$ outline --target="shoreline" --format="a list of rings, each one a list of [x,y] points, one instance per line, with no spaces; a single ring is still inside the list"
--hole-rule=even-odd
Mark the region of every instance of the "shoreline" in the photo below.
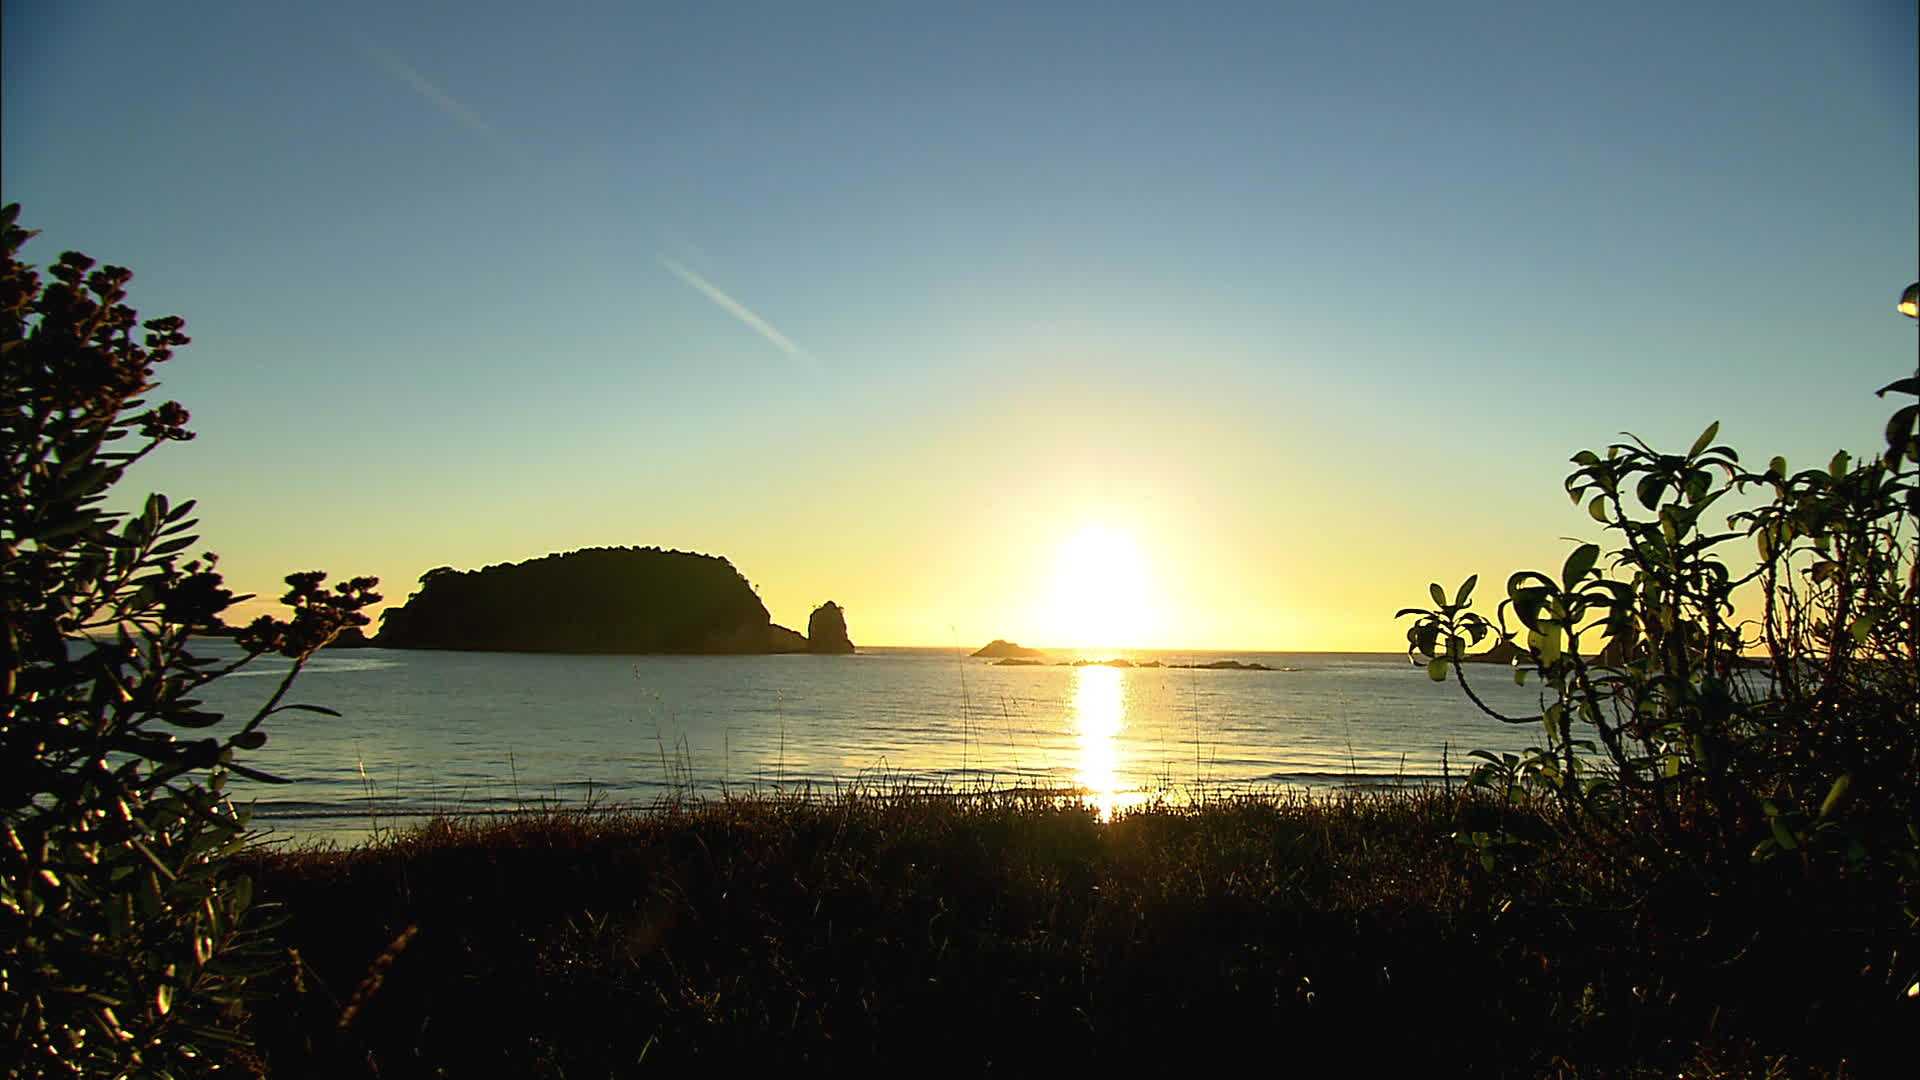
[[[792,802],[822,806],[846,798],[874,799],[913,798],[959,801],[984,798],[1043,800],[1065,807],[1110,805],[1115,813],[1155,810],[1193,811],[1224,803],[1336,802],[1348,797],[1392,794],[1452,796],[1464,786],[1466,773],[1453,776],[1356,777],[1350,774],[1318,774],[1321,783],[1240,783],[1220,780],[1178,784],[1165,788],[1100,791],[1079,786],[1009,785],[978,784],[955,787],[936,779],[915,777],[835,783],[826,781],[670,790],[644,801],[544,800],[506,804],[450,806],[366,805],[273,812],[271,803],[254,800],[251,822],[265,843],[299,845],[309,841],[336,842],[344,835],[354,837],[356,847],[441,822],[455,824],[538,821],[554,817],[641,818],[678,815],[731,803],[749,806]],[[281,836],[275,825],[305,822],[352,822],[366,827],[288,830]]]

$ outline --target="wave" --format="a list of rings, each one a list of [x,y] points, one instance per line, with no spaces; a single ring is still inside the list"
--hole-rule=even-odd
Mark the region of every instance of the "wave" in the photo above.
[[[374,658],[332,659],[322,657],[309,661],[302,673],[303,677],[308,675],[341,674],[384,670],[403,666],[400,661]],[[231,673],[223,678],[271,677],[284,678],[291,665],[283,663],[266,666],[250,666]]]

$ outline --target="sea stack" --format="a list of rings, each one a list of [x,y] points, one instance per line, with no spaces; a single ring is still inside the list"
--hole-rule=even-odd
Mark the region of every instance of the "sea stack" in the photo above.
[[[853,654],[856,650],[848,635],[843,611],[836,603],[829,601],[814,609],[809,619],[807,635],[808,651],[815,654]]]

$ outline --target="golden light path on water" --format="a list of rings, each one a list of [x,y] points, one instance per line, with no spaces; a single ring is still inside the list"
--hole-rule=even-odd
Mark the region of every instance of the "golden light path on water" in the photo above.
[[[1079,745],[1076,782],[1103,821],[1110,821],[1118,802],[1123,800],[1119,780],[1120,767],[1118,737],[1126,726],[1124,672],[1112,667],[1089,665],[1075,669],[1074,728]]]

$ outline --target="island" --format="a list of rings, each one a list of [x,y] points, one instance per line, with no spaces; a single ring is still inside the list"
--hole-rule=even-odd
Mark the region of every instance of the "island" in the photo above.
[[[1530,659],[1530,653],[1510,641],[1501,641],[1496,643],[1484,653],[1465,656],[1465,662],[1510,665]]]
[[[808,625],[812,638],[775,624],[750,583],[724,557],[653,547],[609,547],[585,549],[465,571],[443,566],[427,572],[404,604],[384,612],[372,644],[380,648],[600,654],[688,654],[853,653],[842,610],[830,601],[816,609]]]
[[[1044,652],[1038,649],[1023,647],[1018,644],[1001,639],[995,639],[988,644],[970,655],[975,658],[1004,659],[1014,658],[1025,659],[1034,659],[1044,656]]]

